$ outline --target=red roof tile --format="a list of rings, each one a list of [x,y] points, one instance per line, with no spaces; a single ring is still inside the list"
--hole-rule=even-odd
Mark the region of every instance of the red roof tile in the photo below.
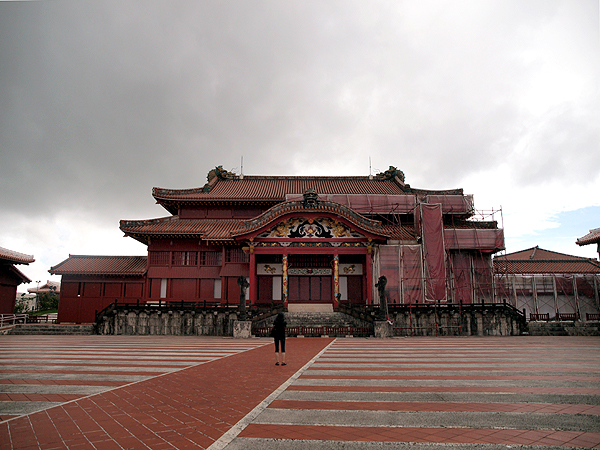
[[[182,201],[197,200],[239,200],[272,201],[284,201],[287,194],[302,194],[311,187],[317,194],[373,194],[404,195],[405,193],[401,185],[391,180],[368,179],[370,177],[310,177],[288,176],[243,176],[245,177],[223,180],[219,180],[213,184],[208,193],[202,188],[174,190],[170,189],[153,188],[153,196],[158,200],[178,200]]]
[[[70,255],[68,259],[51,268],[49,272],[56,275],[82,274],[87,275],[143,275],[146,270],[147,256],[103,256],[81,255]]]
[[[10,250],[2,247],[0,247],[0,259],[5,260],[14,264],[26,264],[33,263],[35,260],[33,255],[29,255]]]
[[[591,273],[600,274],[600,262],[593,259],[564,254],[546,250],[537,247],[505,255],[496,256],[493,261],[495,273],[524,274],[578,274]]]
[[[595,243],[600,244],[600,228],[596,228],[589,231],[589,233],[582,237],[577,239],[576,243],[581,246]]]
[[[417,238],[414,231],[414,227],[410,226],[410,227],[394,224],[387,224],[382,226],[383,231],[388,235],[390,239],[395,240],[416,240]]]
[[[138,221],[120,221],[120,228],[125,234],[146,243],[148,237],[155,236],[174,236],[181,237],[194,236],[199,237],[205,240],[233,240],[231,236],[232,233],[238,232],[242,220],[238,219],[181,219],[177,216],[163,218]]]

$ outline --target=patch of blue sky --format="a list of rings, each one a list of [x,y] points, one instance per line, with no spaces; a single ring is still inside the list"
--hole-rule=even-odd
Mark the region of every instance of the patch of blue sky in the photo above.
[[[572,255],[598,259],[597,245],[593,244],[582,246],[576,244],[577,239],[587,234],[591,229],[600,228],[600,206],[591,206],[570,211],[565,211],[557,214],[552,219],[556,226],[535,232],[511,238],[509,230],[505,230],[506,249],[507,253],[511,253],[537,246],[544,249]]]

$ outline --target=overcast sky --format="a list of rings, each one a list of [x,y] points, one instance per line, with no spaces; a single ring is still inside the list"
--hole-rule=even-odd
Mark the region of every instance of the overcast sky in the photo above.
[[[427,189],[463,189],[474,196],[477,210],[503,210],[494,217],[504,227],[508,253],[535,246],[575,255],[597,257],[595,246],[577,247],[575,239],[600,226],[600,52],[598,0],[348,1],[104,1],[0,2],[0,246],[35,256],[36,263],[21,268],[32,281],[54,279],[46,271],[72,254],[145,254],[146,247],[119,232],[119,219],[149,219],[168,215],[151,197],[151,187],[188,188],[204,185],[208,171],[216,165],[241,173],[252,175],[369,175],[396,165],[413,187]]]

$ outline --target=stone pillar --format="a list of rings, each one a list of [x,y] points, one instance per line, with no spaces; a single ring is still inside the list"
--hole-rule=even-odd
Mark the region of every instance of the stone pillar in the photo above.
[[[238,320],[234,320],[233,325],[233,338],[242,338],[246,339],[252,337],[251,331],[252,327],[252,321]]]
[[[240,275],[237,281],[238,285],[240,288],[240,305],[239,309],[240,313],[240,320],[246,320],[246,290],[250,285],[244,276]]]
[[[387,321],[374,321],[374,338],[389,338],[393,336],[393,329],[391,324]]]

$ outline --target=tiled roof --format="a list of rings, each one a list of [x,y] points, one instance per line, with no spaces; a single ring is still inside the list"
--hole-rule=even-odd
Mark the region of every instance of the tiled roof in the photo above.
[[[26,264],[33,263],[35,260],[33,255],[29,255],[10,250],[2,247],[0,247],[0,260],[6,260],[14,264]]]
[[[179,237],[194,236],[207,240],[232,240],[232,233],[238,232],[242,220],[238,219],[181,219],[177,216],[163,218],[139,221],[120,221],[120,228],[125,234],[146,243],[148,237],[155,236],[175,236]]]
[[[557,260],[559,261],[570,260],[574,261],[579,260],[585,260],[588,258],[584,258],[543,249],[537,246],[528,249],[499,256],[496,257],[495,260],[508,260],[531,261],[540,261]]]
[[[414,231],[414,227],[410,226],[410,227],[394,224],[389,224],[381,226],[383,230],[388,237],[389,235],[389,239],[396,240],[416,240],[417,238]]]
[[[53,292],[60,293],[60,282],[57,282],[48,280],[44,285],[39,286],[39,288],[32,288],[28,289],[29,294],[30,293],[34,293]]]
[[[600,244],[600,228],[596,228],[589,231],[589,233],[582,237],[577,239],[576,243],[581,246],[596,243]]]
[[[600,262],[593,259],[586,258],[545,250],[538,247],[535,247],[525,250],[505,255],[495,257],[493,261],[495,273],[524,274],[589,274],[591,273],[600,274]]]
[[[368,194],[405,195],[402,186],[393,180],[380,180],[376,178],[362,177],[311,177],[289,176],[243,176],[245,177],[215,181],[208,192],[203,188],[187,189],[176,190],[153,187],[153,196],[158,200],[177,200],[181,201],[200,200],[239,200],[272,201],[284,201],[289,193],[301,195],[310,187],[318,194]]]
[[[145,243],[150,236],[195,236],[205,240],[233,240],[232,236],[240,233],[242,224],[246,220],[238,219],[181,219],[177,216],[141,221],[121,221],[121,230],[128,235]],[[388,236],[392,239],[409,240],[417,239],[412,226],[408,227],[395,224],[382,226],[378,233]]]
[[[67,275],[72,274],[95,275],[143,275],[146,270],[147,256],[103,256],[81,255],[70,255],[68,259],[51,268],[49,272],[55,275]]]

